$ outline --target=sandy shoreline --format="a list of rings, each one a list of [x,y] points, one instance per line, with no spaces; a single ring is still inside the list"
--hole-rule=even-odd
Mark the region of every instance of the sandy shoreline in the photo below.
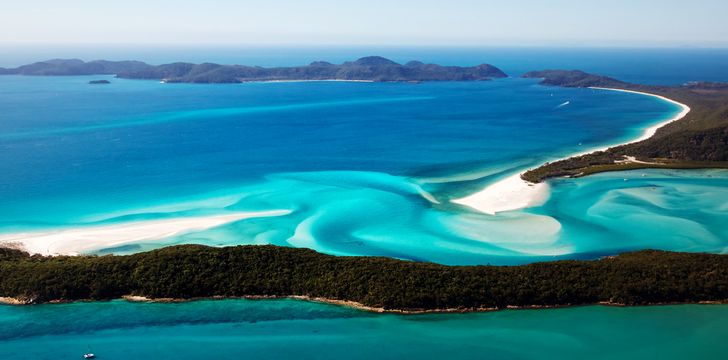
[[[231,296],[215,296],[183,299],[179,298],[151,298],[135,295],[124,295],[120,299],[131,302],[168,303],[176,303],[206,300],[232,300],[236,299],[257,300],[289,299],[341,306],[363,311],[384,314],[414,315],[423,314],[449,314],[483,312],[491,312],[505,310],[553,309],[583,306],[602,306],[625,307],[648,306],[683,305],[689,304],[706,305],[728,305],[728,300],[724,301],[671,302],[662,302],[637,305],[628,305],[623,303],[609,302],[602,301],[588,304],[532,305],[495,307],[452,308],[430,309],[393,309],[368,306],[355,301],[342,300],[302,295],[293,295],[283,296],[269,295]],[[27,298],[0,297],[0,305],[20,306],[37,304],[33,298]],[[55,300],[46,303],[53,304],[79,302],[100,301],[98,300],[77,300],[73,301]]]
[[[660,95],[653,94],[645,92],[641,92],[632,90],[619,89],[595,87],[590,87],[590,89],[612,91],[628,93],[639,94],[654,97],[673,104],[681,108],[681,112],[671,118],[650,127],[646,128],[641,136],[626,143],[615,144],[600,149],[605,150],[616,145],[628,144],[645,140],[653,136],[658,129],[668,124],[683,118],[691,111],[690,107],[684,104]],[[589,152],[597,151],[599,150],[592,150]]]
[[[0,234],[0,246],[15,248],[26,251],[32,254],[51,255],[75,255],[103,248],[108,248],[141,241],[155,240],[195,231],[200,231],[248,218],[281,216],[289,214],[290,210],[272,210],[256,212],[240,212],[218,215],[140,221],[107,225],[101,225],[66,229],[4,234]]]
[[[462,198],[451,200],[451,202],[469,207],[480,212],[492,215],[501,212],[521,209],[542,204],[548,199],[549,193],[548,185],[544,182],[536,184],[524,180],[520,177],[528,168],[518,173],[496,182],[477,192]],[[563,159],[579,156],[598,151],[602,151],[615,146],[628,144],[645,140],[653,136],[658,129],[670,123],[684,118],[691,110],[689,106],[663,96],[649,93],[630,90],[594,87],[588,89],[623,92],[637,94],[654,97],[681,107],[682,111],[673,117],[653,126],[646,128],[641,135],[637,138],[625,143],[617,143],[581,152],[564,157]]]

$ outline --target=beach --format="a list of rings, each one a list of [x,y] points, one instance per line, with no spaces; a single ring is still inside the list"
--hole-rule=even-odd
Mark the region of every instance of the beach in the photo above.
[[[199,231],[250,218],[281,216],[289,214],[290,210],[272,210],[257,212],[239,212],[228,214],[143,221],[106,225],[91,226],[57,230],[4,234],[0,234],[0,245],[23,250],[32,254],[49,255],[78,255],[90,252],[98,249],[114,247],[136,242],[157,240],[195,231]]]
[[[631,236],[635,219],[627,218],[598,233],[583,223],[599,223],[604,217],[591,217],[569,222],[578,209],[600,209],[609,218],[611,209],[623,209],[625,196],[639,196],[676,204],[701,202],[701,208],[720,211],[725,174],[706,174],[706,186],[721,195],[708,198],[678,192],[619,194],[625,175],[608,185],[579,178],[577,187],[564,192],[552,182],[532,186],[520,180],[517,173],[542,162],[594,147],[637,138],[645,129],[678,113],[681,108],[651,97],[593,90],[547,88],[519,78],[487,82],[432,82],[417,86],[383,83],[358,86],[334,82],[225,86],[213,85],[160,87],[153,83],[119,79],[102,91],[87,84],[88,77],[0,78],[1,88],[17,97],[0,97],[0,104],[9,110],[2,142],[8,144],[0,154],[5,172],[0,183],[0,236],[12,246],[10,235],[33,244],[37,253],[128,254],[181,244],[224,245],[263,244],[309,248],[333,255],[383,256],[456,265],[508,265],[577,257],[586,252],[613,250],[615,238],[629,238],[629,248],[694,249],[713,251],[724,242],[721,218],[690,213],[691,227],[672,221],[665,227],[665,217],[680,218],[681,206],[668,214],[646,210],[639,221],[655,225]],[[190,229],[184,224],[142,228],[147,222],[274,209],[294,210],[290,215],[246,220]],[[514,211],[491,216],[448,203],[510,177],[494,190],[493,214],[517,201],[516,207],[538,206],[536,211]],[[120,245],[97,244],[83,249],[66,244],[65,236],[81,236],[97,227],[105,227],[99,236],[119,238]],[[681,177],[649,177],[650,182],[681,190],[691,188]],[[116,225],[128,226],[136,235],[122,237],[114,231]],[[77,93],[89,107],[79,110],[72,104]],[[64,236],[59,249],[43,245]],[[545,146],[555,151],[534,160]],[[41,108],[34,93],[46,94]],[[554,110],[569,99],[571,105]],[[37,106],[42,112],[26,114]],[[554,206],[567,200],[568,207]]]
[[[514,175],[509,176],[488,186],[480,191],[465,197],[451,200],[451,202],[468,207],[483,213],[494,215],[499,212],[517,210],[542,204],[549,198],[549,189],[547,184],[543,182],[537,184],[522,180],[521,175],[529,169],[525,169]],[[568,158],[583,155],[597,151],[603,151],[614,146],[633,143],[645,140],[653,136],[658,129],[670,123],[684,118],[691,110],[689,106],[663,96],[649,93],[622,89],[591,87],[589,88],[596,90],[613,91],[651,96],[678,106],[683,110],[671,118],[645,129],[639,137],[626,143],[613,144],[580,152],[564,158]]]

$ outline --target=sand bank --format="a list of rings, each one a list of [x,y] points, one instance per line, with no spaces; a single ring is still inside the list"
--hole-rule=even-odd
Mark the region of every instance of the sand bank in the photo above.
[[[547,183],[542,183],[534,184],[521,179],[521,173],[518,173],[496,182],[488,186],[484,189],[469,196],[453,200],[451,201],[457,204],[464,205],[487,214],[494,215],[498,212],[513,210],[540,205],[548,199],[549,193]]]
[[[176,218],[159,220],[139,221],[107,225],[92,226],[46,231],[5,234],[0,234],[0,245],[24,250],[32,254],[51,255],[76,255],[100,249],[114,247],[134,242],[156,240],[196,231],[200,231],[249,218],[279,216],[290,214],[290,210],[273,210],[257,212],[240,212],[218,215]]]

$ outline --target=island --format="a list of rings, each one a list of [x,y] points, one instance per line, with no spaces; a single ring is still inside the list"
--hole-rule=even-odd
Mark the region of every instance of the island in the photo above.
[[[556,177],[578,177],[600,172],[649,168],[673,168],[690,169],[713,168],[728,168],[728,83],[692,82],[677,86],[653,86],[628,83],[609,77],[586,73],[582,71],[547,70],[526,73],[522,77],[542,79],[540,84],[552,86],[605,89],[643,93],[658,96],[686,107],[685,112],[678,120],[670,122],[659,128],[649,138],[599,151],[545,164],[537,168],[526,171],[521,175],[522,179],[532,183],[538,183],[546,179]]]
[[[95,85],[98,84],[108,84],[112,83],[108,80],[91,80],[93,81],[89,81],[89,84]]]
[[[480,81],[508,77],[504,72],[492,65],[484,64],[469,67],[445,66],[414,61],[401,64],[379,56],[369,56],[337,65],[322,61],[316,61],[306,66],[265,68],[256,66],[224,65],[210,63],[196,64],[180,62],[155,66],[138,61],[114,61],[100,60],[85,62],[78,59],[57,59],[39,62],[10,69],[0,68],[0,75],[23,75],[46,76],[79,75],[114,75],[119,78],[157,80],[169,83],[236,83],[258,81],[355,81],[388,82],[455,81]]]
[[[677,253],[647,250],[587,261],[567,260],[516,266],[450,266],[377,257],[340,257],[321,254],[312,250],[264,245],[237,246],[216,248],[197,245],[181,245],[125,256],[32,256],[19,250],[0,249],[0,302],[16,304],[115,299],[175,301],[202,298],[258,298],[291,297],[351,306],[378,312],[450,312],[495,310],[508,308],[549,307],[587,304],[640,305],[672,303],[725,302],[728,298],[728,255],[696,253]]]

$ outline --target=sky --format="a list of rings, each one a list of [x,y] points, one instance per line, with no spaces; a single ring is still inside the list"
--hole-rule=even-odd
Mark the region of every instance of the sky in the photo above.
[[[619,46],[728,47],[728,0],[456,0],[442,1],[420,0],[262,0],[258,1],[236,0],[3,0],[0,16],[0,44],[175,44],[344,45],[399,45],[562,46]]]

